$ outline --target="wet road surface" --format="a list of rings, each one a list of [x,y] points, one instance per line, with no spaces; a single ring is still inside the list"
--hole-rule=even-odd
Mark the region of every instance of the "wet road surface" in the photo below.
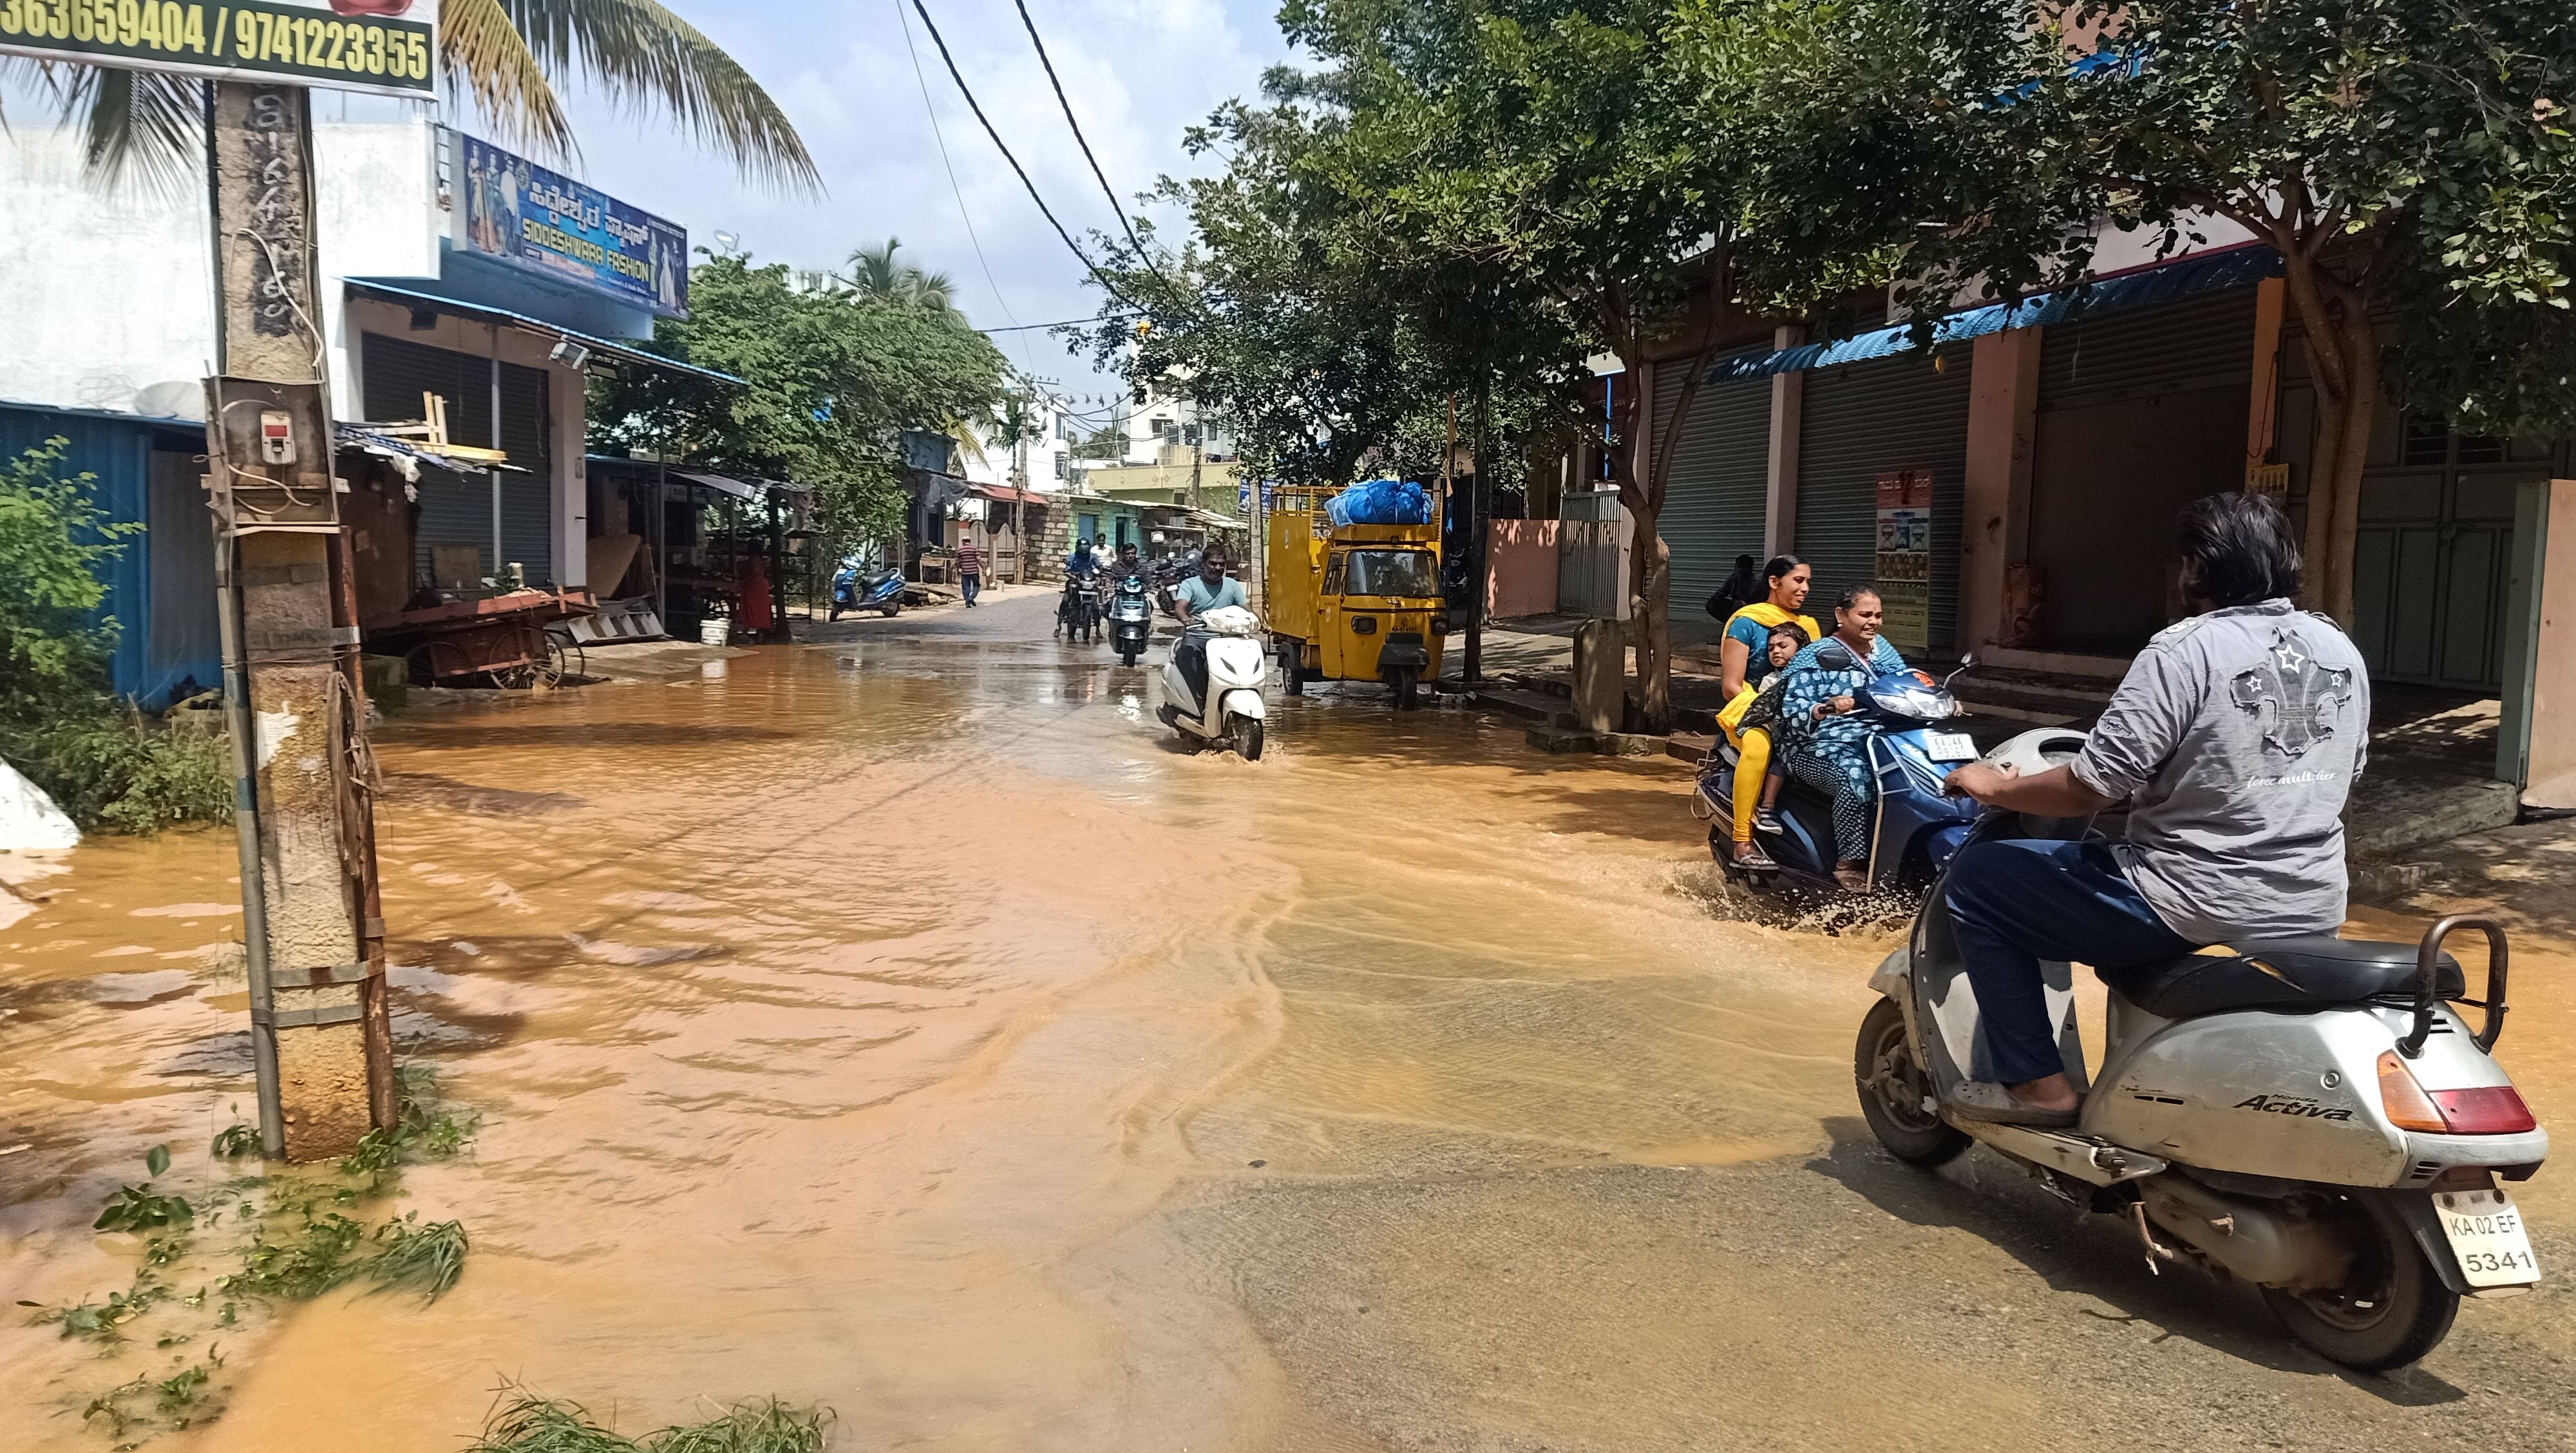
[[[748,1395],[830,1403],[846,1448],[1116,1450],[1978,1448],[2079,1436],[2191,1447],[2570,1446],[2576,1205],[2552,1170],[2521,1191],[2554,1283],[2516,1302],[2465,1307],[2453,1338],[2419,1369],[2385,1379],[2340,1376],[2275,1330],[2251,1294],[2188,1272],[2151,1277],[2125,1229],[2067,1208],[1982,1151],[1930,1176],[1880,1154],[1854,1109],[1849,1049],[1885,939],[1762,925],[1715,880],[1673,764],[1553,759],[1525,749],[1519,727],[1449,710],[1395,716],[1372,687],[1275,702],[1267,760],[1183,753],[1153,720],[1145,675],[1047,638],[1045,597],[840,626],[833,642],[759,651],[695,674],[409,716],[377,737],[392,791],[380,823],[402,1045],[484,1122],[470,1157],[406,1170],[399,1208],[466,1222],[475,1246],[462,1283],[439,1303],[341,1293],[224,1328],[223,1415],[152,1446],[213,1449],[453,1448],[507,1379],[654,1427]],[[156,1140],[179,1152],[170,1182],[213,1181],[203,1147],[250,1100],[228,838],[201,834],[88,846],[24,892],[51,896],[0,936],[0,1142],[0,1299],[58,1304],[124,1285],[135,1247],[87,1223]],[[136,1341],[113,1353],[18,1326],[0,1328],[0,1449],[108,1447],[78,1409],[102,1387],[187,1354]],[[2505,1056],[2545,1121],[2572,1123],[2576,1010],[2563,946],[2524,944]],[[2365,914],[2361,928],[2412,937],[2413,921]]]

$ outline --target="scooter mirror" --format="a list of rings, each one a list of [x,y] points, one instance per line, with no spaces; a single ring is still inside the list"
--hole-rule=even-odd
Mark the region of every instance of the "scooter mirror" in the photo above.
[[[1830,639],[1817,649],[1816,666],[1829,671],[1846,671],[1856,669],[1859,663],[1855,655],[1841,642]]]

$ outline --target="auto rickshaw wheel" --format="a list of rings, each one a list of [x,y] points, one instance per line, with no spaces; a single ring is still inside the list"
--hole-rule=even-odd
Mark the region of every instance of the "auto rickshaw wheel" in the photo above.
[[[1388,669],[1384,677],[1394,696],[1395,710],[1404,711],[1419,709],[1419,669],[1411,667],[1398,667]]]

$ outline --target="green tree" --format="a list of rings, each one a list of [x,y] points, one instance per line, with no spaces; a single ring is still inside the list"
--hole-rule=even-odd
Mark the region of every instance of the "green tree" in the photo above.
[[[936,311],[954,310],[955,286],[952,278],[944,272],[932,272],[895,260],[901,245],[899,238],[889,237],[882,246],[857,248],[850,254],[851,284],[862,294],[887,300],[905,302]]]
[[[755,266],[744,256],[716,256],[701,262],[691,276],[691,318],[661,321],[652,347],[663,354],[745,380],[739,386],[645,369],[594,381],[591,417],[601,440],[754,477],[796,480],[816,487],[828,537],[845,544],[894,527],[903,507],[897,471],[900,430],[915,426],[954,432],[958,420],[986,418],[1003,396],[1006,372],[1000,351],[955,314],[844,287],[800,289],[784,265]]]
[[[2267,0],[2220,6],[2193,0],[2086,0],[2071,7],[2032,4],[2022,21],[2036,41],[2022,85],[1977,108],[1977,130],[2012,158],[2011,172],[1962,189],[1920,257],[1926,277],[1984,276],[1996,287],[2065,282],[2089,259],[2083,234],[2095,220],[2162,229],[2168,248],[2188,238],[2196,217],[2225,216],[2277,250],[2317,396],[2316,450],[2305,489],[2311,603],[2350,622],[2360,483],[2373,423],[2393,370],[2405,396],[2473,431],[2548,432],[2576,426],[2576,334],[2568,315],[2576,239],[2576,137],[2566,125],[2566,99],[2576,84],[2576,10],[2541,0]]]
[[[791,190],[820,193],[820,177],[798,134],[772,98],[722,48],[656,0],[443,0],[437,34],[441,65],[452,98],[467,99],[508,140],[551,158],[577,155],[577,140],[557,88],[578,80],[628,114],[665,113],[695,142],[730,158],[746,178]],[[167,184],[201,170],[201,82],[176,75],[54,62],[0,61],[0,79],[34,77],[64,117],[84,129],[89,164],[102,175],[133,173]]]

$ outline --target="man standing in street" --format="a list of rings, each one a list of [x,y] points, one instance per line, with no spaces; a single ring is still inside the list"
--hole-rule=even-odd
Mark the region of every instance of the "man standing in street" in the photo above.
[[[964,602],[968,608],[974,608],[977,602],[983,570],[983,562],[980,550],[969,537],[962,537],[955,551],[955,565]]]

